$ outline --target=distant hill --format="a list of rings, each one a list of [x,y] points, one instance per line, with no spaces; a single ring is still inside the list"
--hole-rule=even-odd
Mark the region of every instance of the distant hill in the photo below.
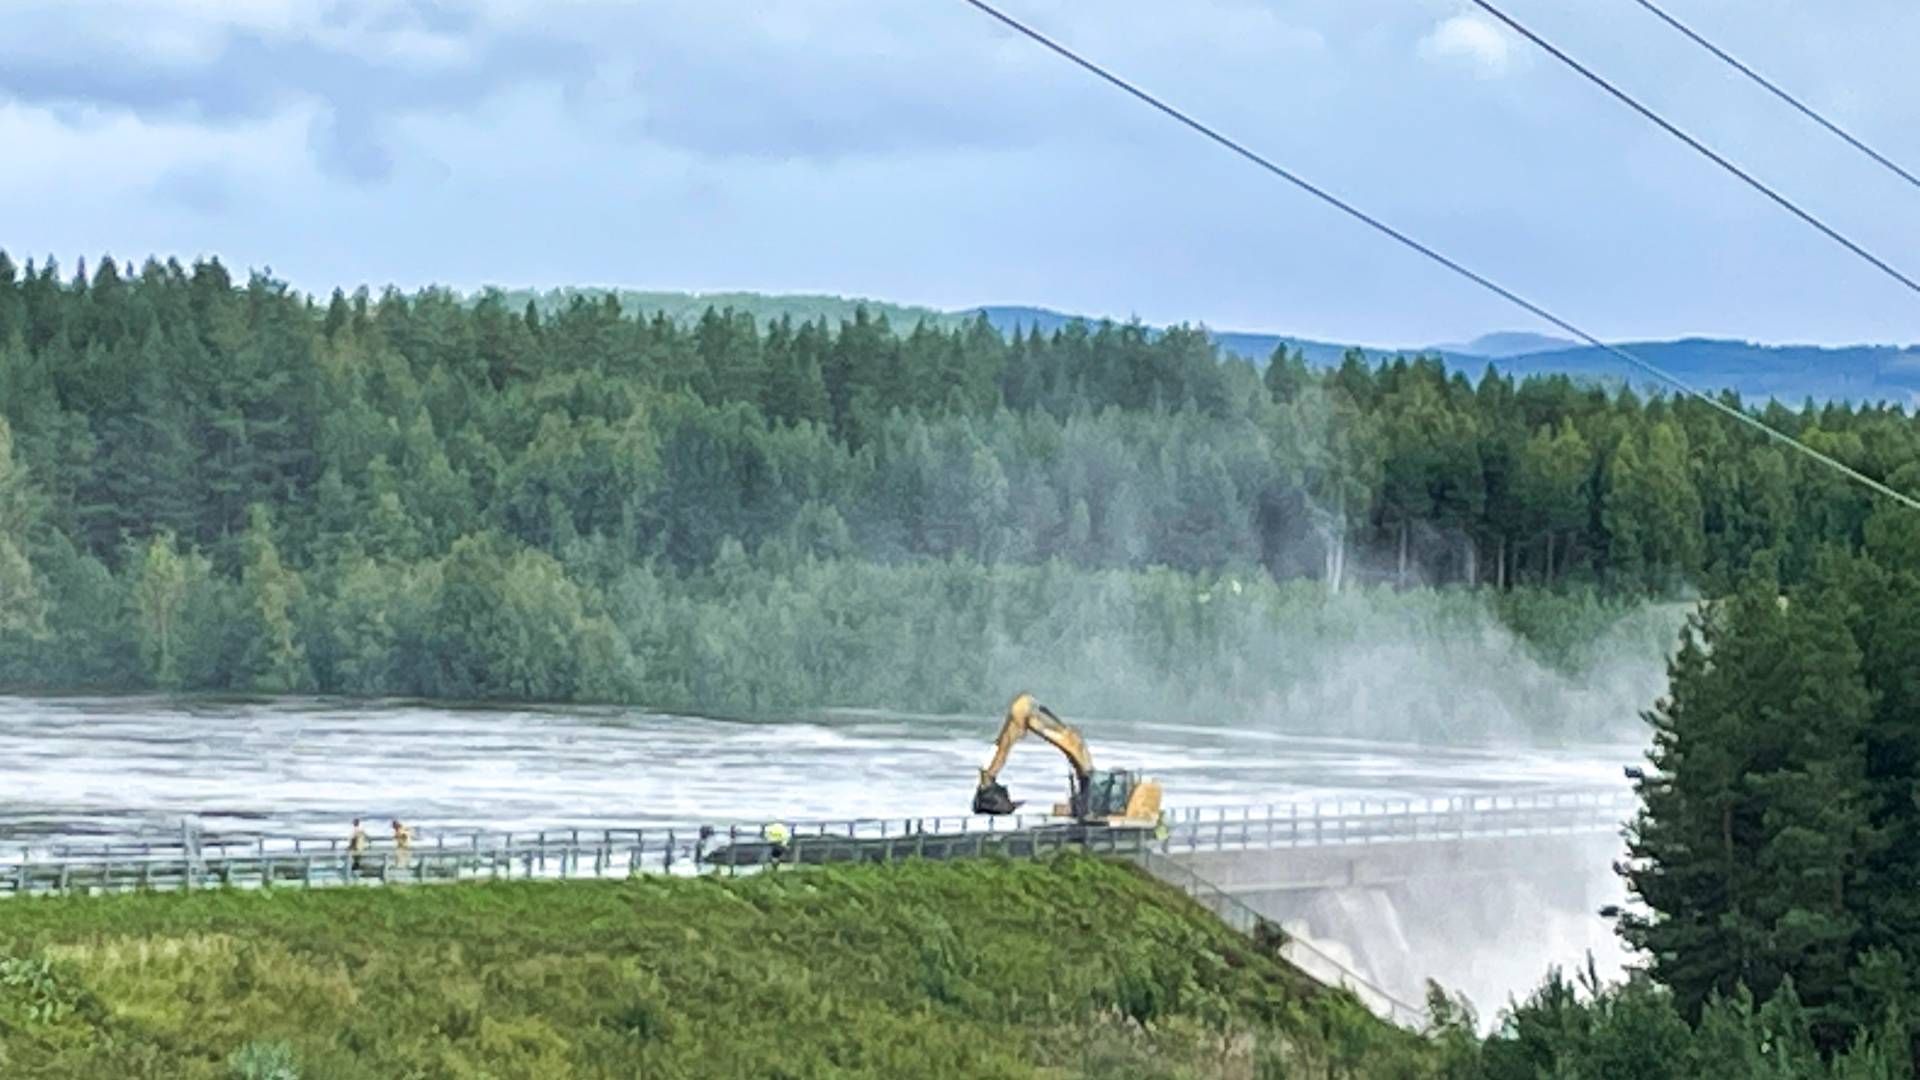
[[[1734,389],[1750,401],[1774,398],[1794,404],[1809,398],[1817,400],[1889,401],[1909,405],[1920,403],[1920,350],[1913,347],[1853,346],[1835,348],[1793,345],[1779,346],[1715,339],[1690,338],[1673,341],[1621,343],[1621,348],[1702,390]],[[1572,347],[1503,358],[1499,366],[1518,375],[1559,372],[1575,375],[1626,375],[1635,386],[1654,386],[1659,381],[1630,369],[1616,357],[1593,347]]]
[[[747,292],[681,292],[594,288],[567,288],[540,291],[521,289],[503,291],[507,304],[518,310],[530,300],[545,314],[564,309],[576,295],[598,298],[613,292],[624,310],[650,315],[661,311],[674,320],[689,323],[696,321],[709,308],[747,312],[763,323],[789,316],[795,323],[823,318],[833,324],[854,318],[857,309],[864,307],[872,316],[884,315],[892,326],[904,332],[923,320],[942,326],[956,325],[972,317],[970,312],[950,313],[928,308],[856,298],[808,294],[767,294]]]
[[[1748,400],[1779,399],[1796,405],[1804,399],[1874,401],[1920,405],[1920,348],[1867,345],[1834,348],[1796,345],[1779,346],[1719,339],[1689,338],[1680,340],[1624,343],[1621,347],[1699,389],[1713,391],[1732,389]],[[1466,344],[1414,349],[1362,349],[1374,361],[1400,355],[1432,355],[1476,379],[1490,362],[1515,375],[1564,374],[1584,380],[1630,385],[1642,390],[1671,387],[1599,349],[1547,335],[1525,332],[1501,332],[1484,335]],[[1264,365],[1280,344],[1300,351],[1309,364],[1325,367],[1338,364],[1351,345],[1271,334],[1215,331],[1213,337],[1222,350]],[[1076,317],[1040,308],[1007,306],[967,309],[982,312],[1002,331],[1036,326],[1046,333],[1072,322]]]
[[[1721,339],[1688,339],[1625,343],[1622,347],[1702,390],[1732,389],[1746,399],[1887,401],[1920,406],[1920,348],[1871,345],[1836,347],[1761,344]],[[833,323],[852,318],[861,306],[904,332],[922,320],[945,328],[962,324],[983,314],[1003,334],[1037,329],[1047,335],[1075,321],[1099,321],[1036,306],[992,305],[947,311],[841,296],[736,292],[705,293],[614,290],[624,309],[691,322],[709,307],[744,311],[763,321],[787,316],[796,321],[824,318]],[[1563,373],[1577,378],[1649,389],[1662,384],[1603,351],[1544,334],[1512,331],[1486,334],[1470,342],[1417,349],[1362,348],[1374,362],[1400,355],[1432,355],[1476,379],[1490,363],[1517,375]],[[1310,365],[1335,366],[1353,345],[1269,333],[1212,331],[1221,351],[1264,365],[1280,345],[1299,351]],[[563,308],[575,295],[604,296],[605,289],[510,290],[505,296],[516,308],[531,300],[546,312]]]
[[[1222,350],[1264,365],[1281,344],[1302,353],[1308,363],[1318,366],[1333,366],[1339,363],[1351,345],[1265,333],[1212,331],[1213,337]],[[1098,321],[1041,308],[1013,306],[988,306],[966,310],[965,314],[985,313],[992,324],[1004,333],[1024,332],[1036,326],[1045,335],[1076,321]],[[1377,359],[1396,355],[1397,351],[1368,348],[1366,352]]]
[[[1445,344],[1432,347],[1437,351],[1498,358],[1531,354],[1578,347],[1579,342],[1537,333],[1508,331],[1485,334],[1466,344]]]

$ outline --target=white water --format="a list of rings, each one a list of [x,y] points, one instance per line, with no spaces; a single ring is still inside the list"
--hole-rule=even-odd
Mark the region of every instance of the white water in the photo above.
[[[404,819],[422,829],[507,829],[964,814],[999,720],[993,716],[948,717],[848,712],[784,722],[739,722],[615,709],[490,709],[318,700],[242,703],[146,698],[0,698],[0,842],[171,832],[188,816],[210,833],[310,833],[344,829],[352,817]],[[1068,716],[1085,733],[1102,767],[1136,767],[1162,780],[1170,807],[1618,785],[1639,751],[1629,744],[1542,749],[1465,749],[1295,736],[1178,722],[1132,723]],[[1054,750],[1031,740],[1018,748],[1002,777],[1016,795],[1043,807],[1065,795],[1066,768]]]

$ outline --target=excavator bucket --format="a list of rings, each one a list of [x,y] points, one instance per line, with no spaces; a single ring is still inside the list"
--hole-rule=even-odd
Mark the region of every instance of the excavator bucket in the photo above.
[[[976,791],[971,808],[975,814],[1002,815],[1014,813],[1022,803],[1012,799],[1009,790],[1004,786],[996,781],[982,784]]]

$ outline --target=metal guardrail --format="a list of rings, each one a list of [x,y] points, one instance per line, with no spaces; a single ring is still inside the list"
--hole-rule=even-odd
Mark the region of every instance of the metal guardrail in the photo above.
[[[0,848],[0,895],[221,887],[331,886],[370,883],[546,878],[615,878],[646,874],[736,873],[756,869],[752,863],[712,866],[705,858],[716,849],[761,841],[761,825],[733,825],[631,829],[575,828],[505,832],[452,832],[423,835],[404,853],[383,837],[356,854],[341,836],[206,838],[188,832],[176,839]],[[1439,841],[1615,830],[1634,804],[1626,792],[1575,791],[1386,801],[1372,800],[1169,809],[1162,831],[1102,830],[1069,836],[1061,819],[1040,815],[866,819],[785,823],[789,836],[781,851],[769,850],[761,864],[991,855],[1042,855],[1069,847],[1118,854],[1251,850],[1393,842]]]
[[[1506,836],[1600,833],[1618,830],[1637,803],[1628,791],[1586,790],[1394,800],[1350,800],[1306,804],[1292,803],[1169,810],[1166,818],[1170,834],[1165,851],[1235,850],[1496,838]]]

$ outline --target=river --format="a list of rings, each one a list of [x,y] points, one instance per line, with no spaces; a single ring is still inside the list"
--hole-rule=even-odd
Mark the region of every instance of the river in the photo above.
[[[352,817],[405,819],[427,834],[440,830],[626,826],[964,814],[999,720],[993,716],[937,716],[845,711],[779,721],[735,721],[614,708],[501,708],[311,699],[248,702],[152,698],[0,698],[0,843],[174,833],[187,817],[211,834],[343,833]],[[1137,767],[1162,780],[1170,806],[1379,798],[1621,785],[1622,767],[1639,759],[1636,745],[1459,748],[1291,735],[1189,722],[1126,722],[1074,716],[1102,767]],[[1016,795],[1041,807],[1065,795],[1067,769],[1057,753],[1035,739],[1018,746],[1002,778]]]

